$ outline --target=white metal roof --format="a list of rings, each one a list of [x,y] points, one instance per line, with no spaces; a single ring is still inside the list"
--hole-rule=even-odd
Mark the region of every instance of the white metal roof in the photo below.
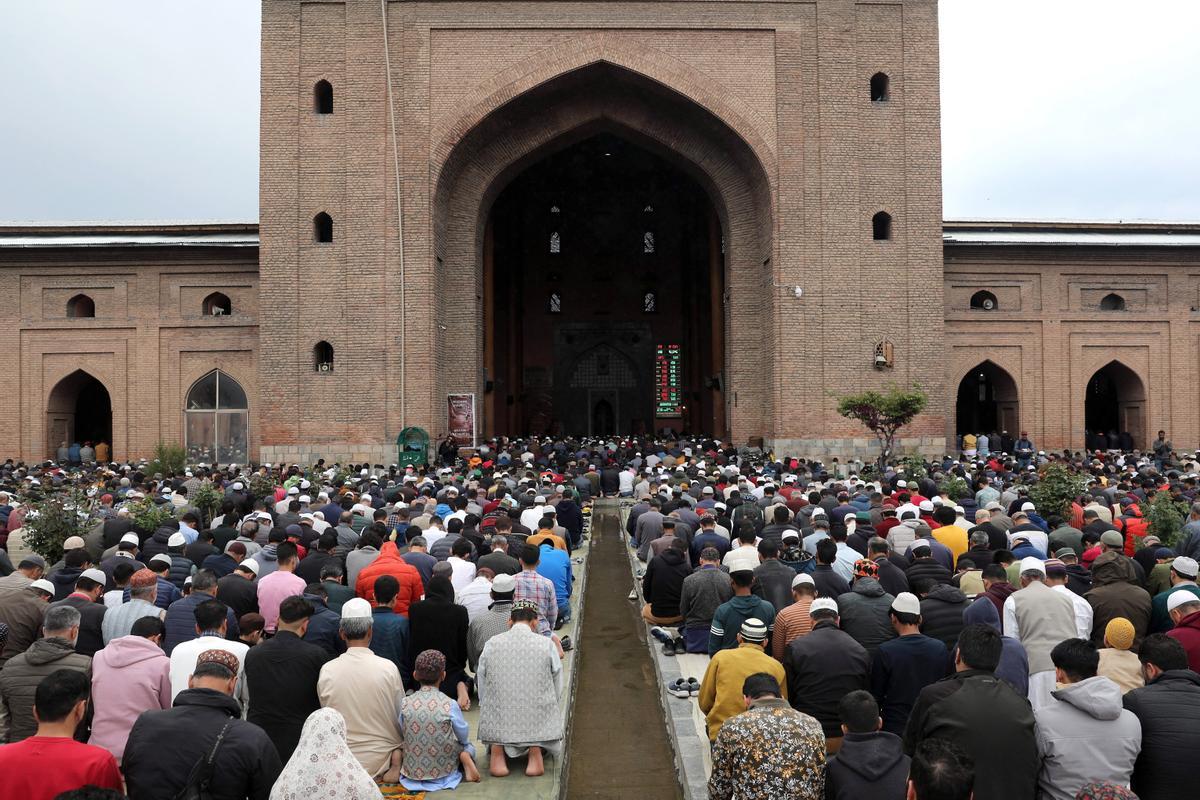
[[[258,234],[216,233],[178,234],[154,234],[132,233],[102,234],[32,235],[26,234],[9,236],[0,231],[0,247],[21,248],[135,247],[199,246],[244,247],[258,247],[259,239]]]
[[[1099,231],[1073,230],[966,230],[956,229],[943,232],[943,241],[947,244],[982,245],[1069,246],[1095,246],[1102,247],[1125,246],[1152,247],[1200,247],[1200,231],[1160,232],[1107,230]]]

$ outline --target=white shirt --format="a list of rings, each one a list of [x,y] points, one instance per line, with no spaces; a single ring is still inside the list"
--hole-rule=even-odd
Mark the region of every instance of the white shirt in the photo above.
[[[456,556],[451,556],[447,559],[447,563],[451,565],[452,569],[451,582],[455,590],[459,591],[463,589],[474,580],[476,573],[476,567],[472,562],[462,559]]]
[[[1087,601],[1064,585],[1056,585],[1051,587],[1055,591],[1066,595],[1071,599],[1074,607],[1077,636],[1082,639],[1090,639],[1093,625],[1093,609]]]
[[[465,607],[468,612],[469,621],[473,621],[477,615],[488,609],[492,601],[490,596],[491,588],[491,582],[485,577],[480,575],[456,593],[456,603]]]
[[[757,546],[741,545],[726,553],[722,563],[732,572],[740,570],[754,570],[760,563]]]
[[[525,527],[532,531],[537,531],[537,524],[544,515],[544,504],[535,503],[535,504],[521,513],[520,518],[520,523]]]
[[[619,473],[619,492],[623,494],[632,494],[634,489],[635,475],[631,470],[625,470]]]
[[[423,531],[421,535],[425,538],[426,542],[427,551],[432,549],[433,545],[447,534],[444,529],[431,527],[430,527]]]
[[[234,695],[242,704],[244,719],[248,705],[248,694],[244,674],[245,657],[249,647],[244,643],[213,636],[203,636],[192,640],[178,644],[172,651],[170,658],[170,674],[172,699],[182,691],[188,688],[188,680],[195,668],[198,656],[205,651],[213,649],[225,650],[236,656],[239,663],[238,680]]]

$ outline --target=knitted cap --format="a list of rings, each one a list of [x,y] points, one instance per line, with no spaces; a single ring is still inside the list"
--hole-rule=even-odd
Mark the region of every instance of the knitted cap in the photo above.
[[[1135,629],[1131,621],[1123,617],[1116,617],[1109,621],[1105,629],[1104,639],[1109,646],[1119,650],[1129,650],[1135,638]]]
[[[767,627],[765,623],[756,618],[749,618],[743,622],[739,632],[745,642],[763,643],[767,637]]]
[[[142,588],[156,585],[158,580],[157,574],[147,568],[143,568],[133,573],[129,581],[130,588]]]

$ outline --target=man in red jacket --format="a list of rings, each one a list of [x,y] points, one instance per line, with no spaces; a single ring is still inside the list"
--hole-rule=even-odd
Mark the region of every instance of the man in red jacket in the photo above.
[[[409,606],[420,599],[424,593],[422,580],[417,569],[402,559],[397,546],[394,542],[385,542],[377,559],[360,571],[355,584],[356,596],[366,599],[370,604],[375,605],[374,585],[377,578],[384,575],[392,575],[399,583],[399,591],[392,606],[394,613],[407,617]]]
[[[1187,654],[1189,669],[1200,673],[1200,599],[1188,590],[1180,589],[1168,594],[1167,603],[1168,614],[1175,626],[1172,630],[1166,632],[1166,635],[1180,642]]]

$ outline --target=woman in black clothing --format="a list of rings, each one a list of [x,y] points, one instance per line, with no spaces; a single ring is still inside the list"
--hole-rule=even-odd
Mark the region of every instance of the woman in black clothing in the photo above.
[[[409,624],[410,628],[408,664],[414,664],[416,655],[430,649],[440,651],[446,658],[446,676],[440,687],[442,693],[456,699],[464,712],[470,709],[471,678],[464,671],[467,658],[467,637],[469,622],[466,608],[454,602],[455,594],[450,579],[441,575],[434,575],[425,590],[425,599],[413,603],[409,609]],[[413,679],[410,673],[406,678]]]

